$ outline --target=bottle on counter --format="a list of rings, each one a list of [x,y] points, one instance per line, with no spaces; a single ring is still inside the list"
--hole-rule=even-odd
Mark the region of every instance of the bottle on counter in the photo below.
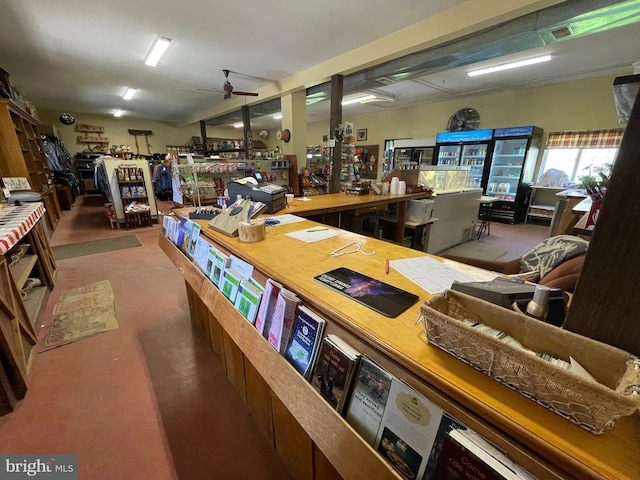
[[[525,313],[529,316],[544,321],[548,314],[549,307],[548,307],[550,292],[550,288],[542,285],[537,285],[535,289],[533,298],[527,305]]]

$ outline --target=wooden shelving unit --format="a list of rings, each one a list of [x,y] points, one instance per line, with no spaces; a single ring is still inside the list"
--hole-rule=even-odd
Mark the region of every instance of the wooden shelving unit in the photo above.
[[[143,170],[136,166],[120,165],[115,171],[125,217],[125,223],[128,228],[140,226],[152,226],[152,221],[148,193],[145,184],[145,179]]]
[[[567,188],[555,187],[543,187],[533,186],[528,207],[527,206],[526,221],[534,218],[540,220],[551,222],[555,211],[558,200],[556,194],[565,190]]]
[[[23,398],[27,390],[29,373],[34,356],[37,350],[37,334],[48,295],[53,288],[56,265],[44,229],[44,221],[41,217],[30,230],[14,245],[0,256],[0,336],[3,340],[0,344],[0,354],[3,360],[0,370],[0,415],[11,412],[17,401]],[[29,278],[36,281],[40,284],[29,288]]]
[[[56,190],[52,180],[39,129],[40,125],[38,121],[19,108],[7,99],[0,99],[0,177],[23,177],[28,179],[32,190],[39,193],[46,209],[46,221],[49,232],[53,233],[61,217],[61,211]]]
[[[81,132],[81,133],[77,138],[78,143],[84,144],[83,152],[102,153],[107,153],[109,142],[109,138],[101,136],[105,130],[103,126],[99,126],[84,124],[76,124],[76,131]]]

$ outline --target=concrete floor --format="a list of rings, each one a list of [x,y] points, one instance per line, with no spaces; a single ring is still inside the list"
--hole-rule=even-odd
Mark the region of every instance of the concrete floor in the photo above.
[[[119,329],[35,355],[31,368],[29,390],[14,412],[0,418],[0,453],[79,454],[79,478],[83,480],[146,479],[160,480],[169,479],[289,479],[286,469],[252,419],[210,349],[192,335],[183,278],[157,245],[160,226],[112,230],[106,215],[102,195],[79,196],[70,211],[63,211],[62,219],[51,240],[52,246],[124,235],[136,234],[142,243],[140,247],[57,261],[56,286],[50,296],[44,313],[39,338],[44,336],[60,291],[108,279],[113,289]],[[158,207],[167,212],[171,204],[167,202]]]

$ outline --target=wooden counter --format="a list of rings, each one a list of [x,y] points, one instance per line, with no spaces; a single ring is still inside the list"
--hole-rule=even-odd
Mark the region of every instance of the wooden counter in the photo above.
[[[261,282],[270,277],[297,293],[305,305],[329,319],[326,333],[335,333],[400,377],[459,420],[505,450],[510,457],[541,479],[640,479],[640,459],[636,448],[640,443],[640,416],[619,418],[613,429],[597,437],[427,343],[422,326],[415,324],[420,312],[418,303],[397,318],[387,318],[313,281],[313,276],[344,266],[417,294],[423,301],[431,296],[393,269],[385,276],[384,261],[426,255],[421,252],[351,233],[309,244],[287,237],[285,233],[317,225],[309,220],[300,223],[268,227],[266,241],[247,244],[209,229],[206,221],[200,221],[202,232],[214,245],[251,263],[256,269],[255,278]],[[399,478],[388,466],[281,356],[275,352],[250,323],[243,319],[210,281],[169,241],[161,236],[159,244],[185,276],[193,323],[208,339],[227,368],[227,375],[240,391],[250,410],[273,441],[275,447],[295,478],[336,478],[334,469],[344,478]],[[363,250],[377,252],[371,257],[353,254],[333,258],[328,253],[354,240],[364,240]]]
[[[376,195],[372,194],[359,196],[340,193],[303,197],[309,200],[304,200],[300,197],[294,199],[294,203],[276,214],[294,214],[305,218],[318,216],[323,223],[329,223],[341,228],[347,228],[342,225],[342,213],[347,212],[351,215],[356,216],[374,212],[387,210],[390,204],[397,204],[398,221],[396,229],[396,243],[403,244],[407,205],[410,200],[422,199],[431,197],[431,192],[420,192],[401,195]],[[327,214],[338,214],[337,222],[332,222],[328,219]]]

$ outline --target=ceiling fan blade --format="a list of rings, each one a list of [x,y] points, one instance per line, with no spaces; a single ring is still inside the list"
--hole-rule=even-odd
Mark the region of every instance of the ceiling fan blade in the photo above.
[[[210,89],[196,88],[197,91],[202,91],[216,93],[225,93],[221,90],[215,89]]]
[[[233,91],[234,96],[235,95],[252,96],[258,96],[259,94],[255,92],[247,92],[237,91]]]

